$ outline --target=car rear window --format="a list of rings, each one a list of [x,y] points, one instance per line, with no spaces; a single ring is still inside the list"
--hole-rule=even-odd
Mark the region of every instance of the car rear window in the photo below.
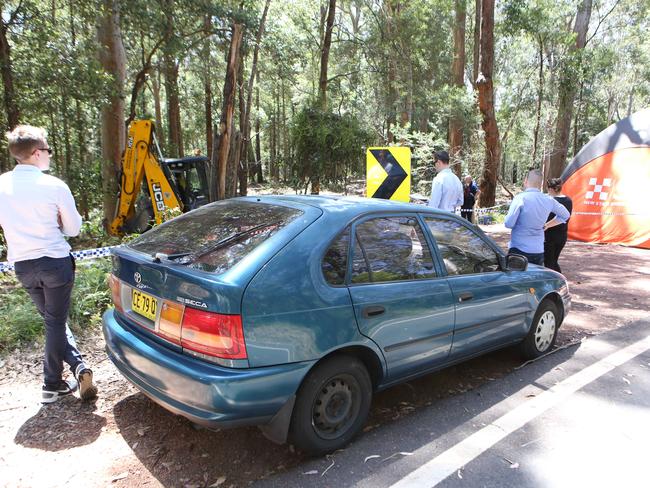
[[[299,216],[304,213],[300,210],[272,204],[232,200],[227,200],[207,205],[152,229],[128,244],[131,249],[154,256],[159,252],[172,262],[208,272],[223,273],[232,267],[255,248]]]

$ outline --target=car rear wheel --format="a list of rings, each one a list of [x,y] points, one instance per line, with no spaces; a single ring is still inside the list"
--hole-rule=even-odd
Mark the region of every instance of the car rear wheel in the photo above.
[[[530,359],[534,359],[550,351],[555,343],[560,322],[559,314],[556,305],[548,300],[546,300],[541,303],[536,312],[529,332],[522,344],[522,352],[525,358]]]
[[[290,440],[296,446],[312,454],[321,454],[333,451],[346,445],[361,429],[365,423],[370,407],[372,395],[372,384],[367,370],[361,361],[351,356],[335,356],[324,361],[312,370],[301,386],[295,403],[290,429]]]

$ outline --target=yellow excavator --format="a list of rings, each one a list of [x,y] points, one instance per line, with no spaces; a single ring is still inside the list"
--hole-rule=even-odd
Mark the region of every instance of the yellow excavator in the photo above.
[[[135,232],[142,233],[154,222],[158,224],[162,223],[168,210],[177,208],[184,212],[197,208],[209,202],[208,179],[207,175],[209,159],[203,156],[169,159],[163,158],[155,135],[154,124],[149,120],[136,120],[131,123],[128,130],[126,147],[123,154],[120,175],[120,188],[115,217],[109,227],[109,233],[119,236]]]

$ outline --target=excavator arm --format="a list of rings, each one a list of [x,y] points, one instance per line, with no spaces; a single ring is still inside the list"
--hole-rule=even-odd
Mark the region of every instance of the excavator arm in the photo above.
[[[155,143],[153,123],[149,120],[135,120],[129,127],[126,147],[123,155],[120,179],[120,192],[115,217],[109,227],[109,232],[114,235],[123,235],[126,231],[127,224],[135,218],[135,204],[144,180],[151,199],[154,221],[158,224],[163,223],[165,210],[176,208],[183,210],[183,206],[172,184],[172,178],[167,168],[159,163],[160,153],[156,156],[151,150],[159,151]]]

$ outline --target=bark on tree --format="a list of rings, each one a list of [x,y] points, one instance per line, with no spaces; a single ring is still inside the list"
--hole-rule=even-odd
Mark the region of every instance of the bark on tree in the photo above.
[[[533,143],[532,164],[535,165],[537,157],[537,152],[539,133],[541,121],[541,112],[543,95],[544,85],[543,63],[544,59],[544,48],[542,35],[538,36],[539,57],[538,80],[538,87],[536,111],[536,120],[533,135]]]
[[[154,107],[156,126],[156,131],[159,144],[164,144],[165,139],[164,136],[164,129],[162,121],[162,112],[160,90],[160,71],[161,70],[157,69],[154,76],[150,77],[150,84],[153,97],[154,101]]]
[[[479,73],[476,81],[478,92],[478,103],[482,118],[482,126],[485,136],[486,155],[480,185],[479,206],[485,207],[494,205],[498,170],[500,159],[500,142],[494,107],[493,71],[494,53],[494,40],[493,36],[494,24],[494,0],[481,0],[481,14],[479,62]]]
[[[329,54],[330,52],[333,27],[336,9],[336,0],[329,0],[329,5],[328,9],[325,29],[325,33],[321,50],[319,85],[319,98],[320,106],[323,111],[327,111],[328,104],[327,99],[328,71]]]
[[[256,134],[255,139],[255,152],[256,162],[257,182],[261,184],[264,182],[263,175],[263,171],[261,155],[261,123],[259,115],[260,111],[260,107],[259,86],[260,82],[259,77],[259,71],[257,72],[256,97],[256,109],[255,130]]]
[[[11,57],[11,49],[8,41],[7,32],[9,27],[15,20],[15,18],[19,11],[17,9],[11,13],[6,21],[3,15],[0,24],[0,71],[2,76],[3,86],[3,97],[4,107],[7,118],[6,130],[12,130],[15,126],[19,124],[20,112],[14,88],[14,76]],[[10,169],[11,165],[4,155],[0,159],[0,172],[4,172]],[[4,7],[1,11],[4,12]],[[4,4],[3,1],[0,5]]]
[[[266,0],[256,36],[251,69],[246,91],[246,101],[243,114],[240,115],[243,121],[242,131],[241,152],[241,161],[242,169],[246,172],[243,174],[248,175],[248,149],[250,142],[250,118],[252,103],[253,90],[254,82],[257,77],[257,69],[260,45],[263,34],[266,19],[271,0]],[[247,180],[244,178],[240,180],[240,194],[247,195]]]
[[[453,30],[454,44],[454,56],[452,66],[452,79],[454,86],[460,89],[464,89],[465,46],[466,0],[455,0],[455,21]],[[457,176],[461,177],[461,170],[460,161],[462,154],[464,121],[460,113],[454,113],[450,119],[449,124],[449,140],[450,154],[452,162],[457,163],[452,165],[453,170]]]
[[[566,165],[569,138],[575,95],[576,95],[581,53],[586,44],[586,38],[592,7],[592,0],[581,0],[578,6],[576,18],[573,31],[576,36],[576,43],[570,48],[569,59],[578,63],[570,62],[566,63],[560,77],[558,103],[558,114],[554,137],[553,150],[550,157],[548,177],[553,178],[561,175]]]
[[[243,25],[239,23],[233,23],[231,30],[231,39],[227,63],[226,75],[224,83],[223,94],[223,106],[218,131],[219,145],[213,149],[217,153],[216,164],[217,162],[218,185],[217,199],[221,200],[235,195],[227,194],[226,188],[227,170],[233,132],[233,121],[235,102],[235,98],[240,58],[240,50],[243,33]]]
[[[97,29],[99,44],[99,59],[103,69],[113,77],[113,91],[108,103],[101,108],[102,132],[102,183],[104,218],[104,223],[110,223],[115,213],[119,185],[117,177],[120,169],[122,151],[125,145],[124,112],[125,108],[124,87],[126,75],[126,55],[121,36],[119,0],[104,0],[101,6],[101,16]]]
[[[212,129],[213,125],[212,114],[212,94],[211,75],[210,44],[209,34],[212,29],[211,15],[206,15],[204,21],[204,32],[206,36],[202,50],[202,57],[204,61],[204,97],[205,119],[206,141],[206,153],[208,158],[211,159],[212,155],[212,146],[213,136]]]
[[[8,41],[7,32],[9,27],[15,20],[15,15],[18,13],[18,9],[11,13],[9,18],[6,22],[3,17],[0,27],[0,70],[2,74],[4,94],[4,106],[7,116],[7,129],[10,130],[19,124],[20,113],[14,89],[14,76],[11,57],[11,48]]]
[[[479,69],[480,34],[481,28],[482,0],[475,0],[474,36],[473,51],[473,67],[471,81],[472,85],[475,89],[477,88],[476,83],[478,77]]]
[[[183,157],[183,145],[180,112],[180,102],[178,82],[179,63],[176,58],[176,50],[174,46],[174,31],[175,27],[173,13],[174,0],[163,0],[163,4],[165,13],[165,36],[163,61],[164,83],[166,93],[169,143],[167,149],[168,155],[172,157]]]

